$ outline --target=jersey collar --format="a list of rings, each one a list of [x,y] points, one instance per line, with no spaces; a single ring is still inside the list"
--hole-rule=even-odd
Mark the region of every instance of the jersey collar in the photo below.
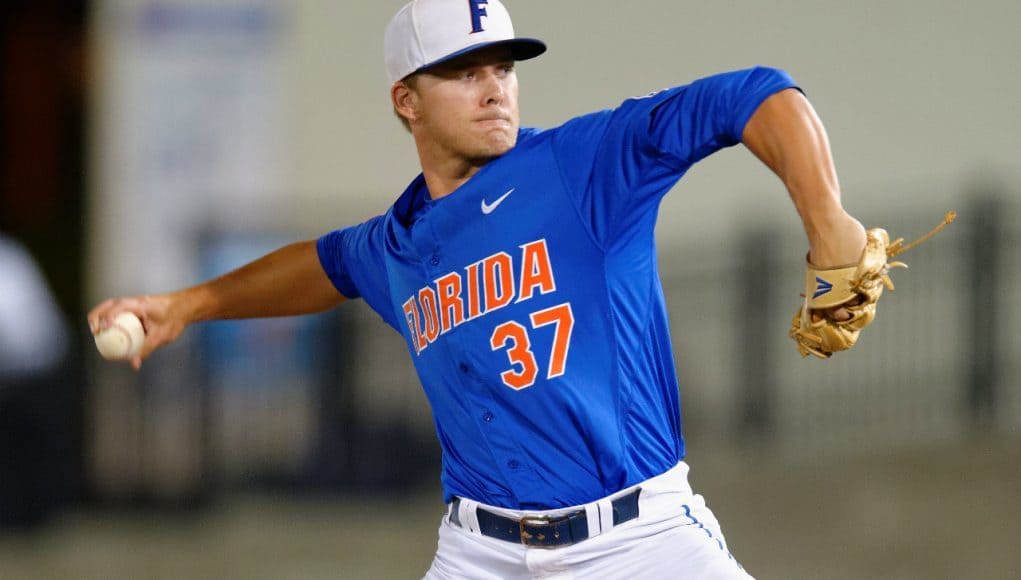
[[[436,205],[437,201],[431,198],[424,177],[424,173],[419,173],[408,186],[393,205],[393,212],[399,223],[406,228],[410,228],[412,224]],[[537,132],[534,128],[519,127],[517,143],[505,156],[511,153],[522,145],[522,142],[533,136]],[[462,188],[473,180],[493,163],[501,158],[492,161],[462,186]]]

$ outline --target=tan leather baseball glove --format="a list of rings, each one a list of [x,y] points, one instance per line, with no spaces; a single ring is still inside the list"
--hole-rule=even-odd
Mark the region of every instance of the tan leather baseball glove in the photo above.
[[[904,245],[903,237],[890,242],[889,235],[883,228],[868,229],[866,245],[859,263],[843,267],[822,269],[807,263],[804,299],[801,307],[794,315],[789,333],[803,357],[810,354],[824,359],[836,352],[849,349],[855,344],[862,329],[871,323],[875,316],[877,302],[885,289],[895,290],[888,273],[892,268],[907,267],[905,263],[889,260],[926,240],[953,221],[957,214],[951,211],[946,214],[943,222],[927,234],[910,244]],[[843,311],[838,319],[834,312],[839,308]]]

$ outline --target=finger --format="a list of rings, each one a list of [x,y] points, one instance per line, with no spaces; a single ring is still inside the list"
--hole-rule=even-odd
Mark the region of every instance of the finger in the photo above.
[[[161,341],[157,342],[152,336],[147,335],[144,339],[141,351],[140,350],[139,356],[140,362],[149,356],[163,342]]]
[[[145,297],[132,297],[126,298],[108,299],[95,308],[89,315],[90,328],[95,334],[112,326],[115,318],[123,312],[130,312],[136,315],[143,323],[143,328],[146,327],[147,314],[145,309],[146,303]]]
[[[174,341],[181,331],[161,323],[161,325],[152,327],[151,332],[148,329],[143,341],[139,356],[143,360],[147,359],[154,351]]]
[[[828,317],[832,320],[842,322],[852,319],[852,314],[846,308],[842,307],[837,307],[827,312]]]
[[[103,328],[102,324],[103,320],[107,318],[107,314],[114,305],[114,299],[108,299],[101,302],[92,309],[87,315],[89,326],[93,334],[97,334]]]
[[[151,319],[151,305],[150,296],[146,295],[138,297],[137,301],[137,308],[132,311],[139,317],[139,318],[143,326],[143,331],[147,334],[149,333],[153,323]]]
[[[859,295],[844,304],[823,310],[824,315],[830,320],[838,322],[845,322],[854,318],[854,314],[849,308],[857,306],[864,302],[864,297]]]
[[[116,315],[117,303],[115,300],[107,300],[101,307],[98,307],[89,315],[90,325],[95,334],[110,327],[113,319]]]
[[[137,356],[131,359],[131,365],[135,371],[139,371],[142,364],[143,356]]]

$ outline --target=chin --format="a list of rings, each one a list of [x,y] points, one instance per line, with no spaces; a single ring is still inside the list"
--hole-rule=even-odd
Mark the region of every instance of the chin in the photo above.
[[[506,153],[516,145],[517,135],[517,131],[504,133],[502,132],[498,135],[492,135],[487,141],[486,148],[491,151],[493,156],[499,156]]]
[[[505,154],[513,148],[515,144],[513,141],[502,141],[498,143],[494,142],[490,142],[468,149],[463,152],[463,157],[469,160],[474,164],[481,165],[486,163]]]

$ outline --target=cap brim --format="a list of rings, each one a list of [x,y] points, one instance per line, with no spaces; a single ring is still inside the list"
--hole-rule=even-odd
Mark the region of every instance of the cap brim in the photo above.
[[[426,64],[409,74],[419,73],[427,69],[450,61],[470,53],[483,49],[493,47],[506,47],[510,49],[512,57],[515,61],[528,60],[543,54],[548,48],[543,41],[532,38],[515,38],[506,40],[477,43]]]

